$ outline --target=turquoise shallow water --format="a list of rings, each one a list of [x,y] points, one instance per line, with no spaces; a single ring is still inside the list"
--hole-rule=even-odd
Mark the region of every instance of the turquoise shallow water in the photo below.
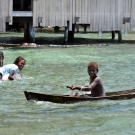
[[[94,61],[98,62],[99,66],[99,72],[98,74],[102,79],[104,86],[106,92],[112,91],[132,89],[135,88],[135,53],[135,45],[127,44],[123,44],[115,45],[109,44],[109,46],[92,46],[65,48],[56,48],[28,49],[7,49],[3,50],[5,55],[4,64],[12,63],[17,56],[21,55],[25,57],[27,61],[26,65],[20,73],[24,79],[20,81],[9,81],[0,83],[0,135],[70,135],[80,135],[84,134],[99,135],[126,135],[128,134],[133,135],[135,132],[135,99],[127,100],[112,101],[106,100],[101,101],[85,102],[73,104],[58,104],[47,102],[30,102],[26,101],[23,91],[25,90],[37,92],[51,93],[62,94],[69,94],[72,92],[65,87],[72,84],[81,85],[89,83],[89,78],[87,72],[87,65],[90,61]]]

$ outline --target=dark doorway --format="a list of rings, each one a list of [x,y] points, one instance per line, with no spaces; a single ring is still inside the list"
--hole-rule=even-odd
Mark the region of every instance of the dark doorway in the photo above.
[[[31,11],[31,0],[13,0],[13,11]]]

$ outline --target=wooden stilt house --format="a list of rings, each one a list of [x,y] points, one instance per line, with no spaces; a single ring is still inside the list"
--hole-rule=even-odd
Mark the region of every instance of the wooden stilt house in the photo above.
[[[34,32],[34,27],[41,26],[43,27],[48,26],[53,26],[53,27],[57,26],[62,27],[60,26],[65,26],[64,40],[67,41],[70,33],[72,38],[74,34],[74,25],[77,24],[86,24],[90,26],[90,31],[94,31],[99,33],[99,35],[101,35],[103,31],[108,31],[112,32],[112,38],[114,38],[114,34],[117,30],[119,37],[119,43],[122,39],[121,35],[121,31],[123,28],[123,23],[124,25],[124,31],[127,35],[128,31],[132,30],[135,25],[135,0],[0,0],[0,31],[5,32],[8,25],[12,25],[16,22],[17,22],[21,20],[25,22],[25,37],[28,37],[29,42],[34,42],[35,35]]]

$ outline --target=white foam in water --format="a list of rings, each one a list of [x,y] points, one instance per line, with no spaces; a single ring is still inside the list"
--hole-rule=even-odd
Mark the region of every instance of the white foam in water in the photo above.
[[[14,80],[22,80],[22,78],[20,74],[17,73],[13,75]],[[2,79],[4,81],[10,80],[8,78],[9,74],[7,74],[3,76]]]
[[[8,79],[9,74],[7,74],[3,76],[2,79],[3,81],[7,81]]]
[[[13,76],[14,80],[22,80],[22,79],[21,75],[17,73],[18,74],[14,74]]]

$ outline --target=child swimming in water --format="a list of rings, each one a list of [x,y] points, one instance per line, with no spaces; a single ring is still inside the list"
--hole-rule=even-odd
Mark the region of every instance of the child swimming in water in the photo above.
[[[105,94],[102,82],[100,77],[97,76],[98,70],[99,72],[98,68],[98,64],[95,62],[90,62],[88,65],[88,73],[90,77],[90,84],[87,86],[75,86],[71,85],[73,86],[68,86],[68,88],[72,89],[70,90],[74,90],[76,89],[82,91],[91,91],[91,95],[89,96],[96,97],[101,96],[105,96]],[[73,93],[69,96],[85,97],[88,97],[85,95],[81,95],[78,93]]]
[[[4,75],[7,75],[8,73],[8,79],[10,80],[14,80],[14,75],[19,73],[23,68],[26,63],[26,60],[21,56],[20,56],[16,58],[13,64],[9,64],[5,65],[4,66],[0,68],[0,79],[2,79]]]

